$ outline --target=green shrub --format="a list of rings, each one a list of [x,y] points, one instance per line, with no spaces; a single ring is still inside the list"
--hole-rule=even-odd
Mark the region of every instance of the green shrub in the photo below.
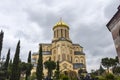
[[[112,74],[106,74],[105,78],[107,79],[105,80],[115,80],[115,76]]]
[[[98,79],[101,80],[106,80],[105,77],[102,76],[98,76]]]
[[[68,76],[64,76],[63,79],[64,80],[69,80]]]
[[[114,80],[120,80],[120,76],[119,76],[114,77],[117,78]]]

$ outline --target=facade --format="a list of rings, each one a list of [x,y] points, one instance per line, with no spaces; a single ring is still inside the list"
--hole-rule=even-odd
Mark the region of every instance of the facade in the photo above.
[[[43,63],[49,59],[51,57],[52,60],[56,62],[59,60],[60,64],[60,71],[62,72],[71,70],[72,71],[76,71],[77,73],[80,68],[86,69],[86,64],[85,53],[83,51],[83,47],[78,44],[74,44],[71,40],[69,36],[69,29],[70,29],[68,25],[61,20],[58,22],[57,22],[53,28],[54,35],[53,36],[52,43],[48,44],[41,43],[42,45],[43,62]],[[38,57],[38,51],[37,53],[33,53],[32,56],[32,61],[34,65],[34,67],[32,71],[33,72],[31,73],[36,72],[37,63]],[[43,70],[45,76],[47,72],[47,71],[44,67]]]
[[[115,46],[119,60],[120,63],[120,7],[119,5],[118,10],[116,13],[109,22],[108,21],[107,27],[112,34]]]

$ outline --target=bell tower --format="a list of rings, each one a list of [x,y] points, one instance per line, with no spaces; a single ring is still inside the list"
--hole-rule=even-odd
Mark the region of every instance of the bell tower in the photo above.
[[[52,42],[60,40],[66,40],[71,41],[69,37],[69,27],[66,23],[62,21],[62,19],[60,19],[60,21],[55,24],[53,28],[54,35],[53,38]]]

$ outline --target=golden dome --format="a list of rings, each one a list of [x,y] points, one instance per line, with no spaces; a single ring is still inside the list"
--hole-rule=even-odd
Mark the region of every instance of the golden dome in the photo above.
[[[53,28],[54,29],[57,27],[67,27],[69,30],[69,27],[66,23],[61,20],[55,24]]]

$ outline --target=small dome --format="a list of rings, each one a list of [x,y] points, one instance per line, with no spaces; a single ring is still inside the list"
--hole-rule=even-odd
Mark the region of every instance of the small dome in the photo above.
[[[69,27],[66,23],[61,20],[55,24],[53,28],[54,29],[57,27],[67,27],[69,30]]]

